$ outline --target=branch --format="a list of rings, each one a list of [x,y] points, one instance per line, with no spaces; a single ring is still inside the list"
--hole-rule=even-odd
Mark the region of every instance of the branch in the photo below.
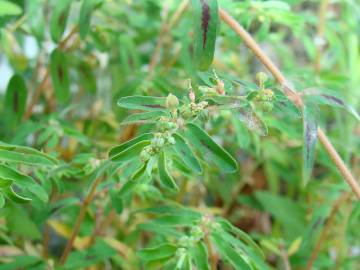
[[[66,261],[70,253],[80,229],[81,223],[82,223],[85,216],[86,211],[94,196],[97,187],[100,183],[102,181],[103,177],[99,177],[93,182],[90,190],[88,194],[84,200],[81,206],[80,211],[74,226],[73,230],[65,248],[62,255],[60,259],[60,265],[63,265]]]
[[[253,51],[256,56],[265,66],[272,74],[276,80],[283,88],[284,93],[294,102],[294,104],[301,108],[303,105],[301,98],[292,88],[284,76],[281,72],[264,52],[248,32],[225,11],[220,8],[219,13],[222,20],[232,28],[244,42],[249,49]],[[356,180],[339,155],[321,128],[318,128],[318,136],[319,140],[323,145],[329,156],[340,172],[345,180],[351,188],[353,192],[357,197],[360,201],[360,187]]]

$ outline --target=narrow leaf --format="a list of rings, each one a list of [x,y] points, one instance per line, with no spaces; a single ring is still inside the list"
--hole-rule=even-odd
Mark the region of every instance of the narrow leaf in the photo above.
[[[56,5],[53,12],[50,23],[50,31],[52,40],[56,43],[58,43],[62,37],[63,34],[65,30],[69,13],[72,0],[63,0],[61,1],[56,1],[55,3]]]
[[[360,116],[358,112],[357,112],[355,108],[348,104],[340,97],[335,93],[331,93],[334,91],[327,90],[326,92],[321,90],[322,89],[314,88],[309,88],[304,91],[305,95],[309,97],[310,97],[313,102],[322,105],[327,105],[344,109],[349,113],[353,115],[359,122],[360,120]]]
[[[198,160],[189,146],[181,135],[177,133],[174,133],[173,136],[175,139],[176,143],[173,147],[175,151],[177,154],[188,167],[195,172],[199,174],[203,171],[200,164]]]
[[[45,166],[49,166],[54,165],[54,163],[48,159],[43,157],[44,156],[35,155],[31,154],[21,153],[13,151],[4,150],[0,150],[0,160],[3,161],[19,163],[31,165]]]
[[[314,162],[315,149],[317,140],[317,132],[319,120],[319,110],[316,105],[309,102],[306,102],[303,108],[303,135],[304,139],[303,148],[303,157],[304,161],[303,170],[303,175],[304,185],[308,182],[311,174]]]
[[[1,164],[0,165],[0,179],[8,179],[15,182],[16,183],[25,187],[33,186],[32,185],[36,183],[35,182],[33,178],[29,176],[22,174],[15,170],[5,165]]]
[[[202,153],[205,158],[207,158],[213,162],[220,168],[224,171],[229,173],[237,171],[237,163],[235,159],[212,139],[203,129],[196,125],[192,123],[188,123],[186,126],[187,129],[185,133],[189,142],[190,142]]]
[[[135,144],[121,152],[111,157],[111,161],[118,162],[124,162],[122,163],[129,161],[134,158],[138,156],[145,146],[149,145],[151,142],[148,140],[144,141],[142,141]]]
[[[134,145],[142,141],[149,140],[151,140],[153,136],[152,133],[145,133],[131,140],[121,144],[113,148],[109,151],[109,157],[111,158],[125,150]]]
[[[65,103],[69,100],[70,96],[70,86],[69,73],[65,53],[56,48],[51,54],[50,59],[50,69],[51,77],[56,97],[61,103]]]
[[[116,189],[110,189],[110,191],[109,192],[112,205],[112,206],[115,210],[117,214],[121,214],[123,210],[124,207],[123,202],[122,196],[120,196],[120,194]]]
[[[16,203],[22,204],[30,202],[31,200],[32,199],[21,196],[14,191],[12,187],[7,187],[9,188],[4,189],[4,191],[7,197],[12,201]]]
[[[0,141],[0,150],[5,150],[23,154],[30,155],[41,158],[41,160],[46,160],[48,161],[43,161],[43,163],[54,165],[58,164],[58,161],[54,158],[53,158],[46,154],[33,148],[24,146],[9,144],[5,143]],[[0,158],[1,160],[1,156],[0,154]]]
[[[130,96],[119,99],[118,103],[118,106],[123,107],[121,108],[133,109],[149,111],[160,110],[167,110],[165,105],[166,101],[166,97],[160,97],[140,96]]]
[[[217,0],[192,0],[192,4],[194,15],[194,56],[196,64],[199,69],[203,71],[207,70],[210,66],[213,60],[214,55],[218,24],[219,23],[218,12],[218,7]]]
[[[249,105],[249,103],[245,97],[237,96],[209,96],[209,97],[204,99],[212,101],[215,103],[217,109],[226,110],[236,109],[244,107]]]
[[[10,80],[7,89],[5,97],[5,107],[6,117],[9,118],[14,119],[18,124],[21,120],[25,111],[26,105],[27,95],[27,91],[25,82],[22,76],[15,74]]]
[[[83,0],[80,11],[79,22],[79,28],[80,36],[83,40],[85,38],[89,30],[90,26],[90,22],[92,13],[102,2],[102,0]]]
[[[198,269],[206,270],[210,270],[210,266],[208,260],[208,252],[206,246],[203,242],[199,241],[201,242],[196,243],[190,250],[192,259],[194,261],[197,268]]]
[[[156,123],[159,118],[159,117],[168,115],[166,112],[162,111],[149,111],[151,112],[147,112],[132,114],[125,118],[121,123],[122,125],[139,124],[143,124]]]
[[[211,234],[210,238],[217,248],[222,257],[226,258],[233,267],[237,270],[250,270],[252,269],[244,259],[239,251],[235,249],[227,242],[223,240],[220,233],[215,231],[214,230]]]
[[[164,151],[161,151],[159,155],[158,164],[159,175],[160,181],[162,185],[170,190],[174,191],[178,191],[178,187],[175,182],[174,180],[168,172],[166,166],[166,159]]]
[[[0,3],[0,17],[3,16],[14,16],[19,15],[22,13],[22,9],[16,4],[9,1],[1,0]]]
[[[175,255],[177,248],[178,247],[172,244],[163,244],[156,247],[148,248],[143,249],[137,252],[137,255],[143,260],[148,261],[152,261],[171,257]]]

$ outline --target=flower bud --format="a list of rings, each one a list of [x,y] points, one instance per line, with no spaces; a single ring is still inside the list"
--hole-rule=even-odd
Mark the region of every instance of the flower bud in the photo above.
[[[267,74],[263,72],[260,72],[256,74],[256,79],[258,82],[261,87],[265,82],[266,82],[268,78]]]
[[[170,93],[167,97],[166,100],[166,107],[169,109],[173,110],[177,108],[179,104],[179,102],[178,98],[174,95]]]

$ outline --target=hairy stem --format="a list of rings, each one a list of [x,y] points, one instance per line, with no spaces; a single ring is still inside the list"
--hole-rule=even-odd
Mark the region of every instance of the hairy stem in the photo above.
[[[81,225],[85,216],[87,209],[91,202],[95,194],[96,189],[98,185],[99,185],[103,178],[99,177],[93,182],[89,192],[83,201],[81,206],[80,211],[74,226],[70,237],[60,259],[60,265],[63,265],[66,261],[71,251],[74,244],[74,242],[79,232],[80,228]]]
[[[233,18],[224,10],[220,9],[219,12],[221,19],[233,29],[244,42],[249,49],[253,51],[256,56],[265,66],[272,74],[274,77],[283,88],[284,93],[299,107],[302,107],[303,104],[301,98],[292,88],[284,76],[281,72],[264,52],[248,32]],[[319,140],[323,145],[329,156],[340,172],[345,180],[351,188],[353,192],[357,197],[360,201],[360,187],[356,180],[339,155],[321,128],[318,128],[318,136]]]

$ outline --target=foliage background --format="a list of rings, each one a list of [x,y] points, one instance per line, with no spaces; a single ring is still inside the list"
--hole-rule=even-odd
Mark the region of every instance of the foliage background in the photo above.
[[[166,96],[171,93],[179,97],[188,96],[188,79],[202,84],[201,78],[212,77],[211,73],[200,73],[193,67],[191,54],[193,17],[189,7],[175,22],[171,21],[181,1],[145,0],[114,0],[94,1],[94,10],[87,16],[80,15],[83,1],[19,0],[9,14],[0,8],[0,57],[1,99],[0,140],[9,144],[28,146],[41,150],[60,161],[52,168],[19,164],[13,166],[33,178],[44,189],[29,203],[19,205],[7,199],[0,211],[0,269],[46,269],[57,264],[79,211],[81,202],[95,178],[100,160],[107,159],[110,148],[152,129],[151,125],[120,125],[131,112],[116,105],[119,98],[132,95]],[[180,188],[178,195],[168,192],[158,185],[143,184],[125,201],[116,194],[137,168],[129,166],[106,175],[87,211],[66,269],[83,269],[90,266],[96,269],[142,269],[145,261],[135,253],[143,248],[173,241],[190,231],[173,225],[156,228],[151,222],[156,215],[138,210],[150,207],[181,204],[199,212],[222,216],[252,237],[265,253],[268,267],[278,269],[304,269],[324,231],[325,235],[313,269],[358,269],[360,259],[360,204],[350,199],[339,200],[348,189],[321,146],[317,147],[314,169],[309,183],[304,187],[302,181],[302,124],[300,119],[276,113],[262,113],[261,118],[268,127],[268,136],[259,136],[260,130],[250,132],[232,113],[225,112],[214,115],[206,126],[208,133],[238,161],[239,172],[225,175],[219,167],[207,166],[202,175],[184,175],[176,171],[171,172]],[[241,1],[219,0],[219,6],[230,12],[253,36],[299,90],[314,87],[340,96],[359,111],[360,75],[360,4],[351,0],[328,1],[323,21],[319,6],[327,1],[290,0],[286,1]],[[221,23],[212,67],[225,82],[230,93],[242,94],[243,88],[233,81],[255,82],[255,74],[265,70],[229,27]],[[357,178],[359,174],[359,124],[354,117],[337,108],[321,106],[321,125]],[[4,96],[8,81],[5,70],[18,74],[26,81],[28,109],[38,88],[42,88],[40,97],[29,116],[13,114]],[[71,6],[63,35],[57,33],[60,23],[53,18],[67,1]],[[63,65],[65,85],[56,85],[52,69],[53,64]],[[233,269],[229,261],[219,256],[219,269]],[[51,63],[52,51],[59,46],[64,53]],[[98,239],[89,251],[88,241],[100,227]],[[86,18],[92,19],[88,31]],[[164,25],[172,25],[171,29],[164,29]],[[263,269],[260,263],[253,268]]]

